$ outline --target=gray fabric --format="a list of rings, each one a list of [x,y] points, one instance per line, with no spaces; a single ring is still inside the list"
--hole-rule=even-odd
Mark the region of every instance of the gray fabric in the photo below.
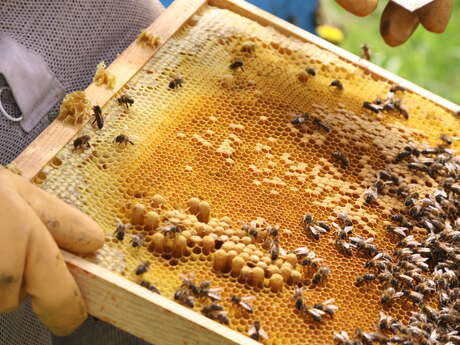
[[[8,35],[4,33],[0,32],[0,72],[6,80],[17,104],[24,117],[20,123],[22,128],[29,133],[35,126],[64,95],[64,88],[56,77],[42,57],[17,42]]]
[[[149,26],[162,8],[158,0],[0,0],[0,32],[4,32],[21,44],[43,57],[51,70],[63,85],[66,93],[85,88],[91,81],[97,64],[101,61],[109,63],[133,41],[141,29]],[[6,164],[13,160],[57,115],[59,106],[55,106],[29,133],[25,132],[19,124],[15,124],[0,115],[0,164]],[[14,108],[14,99],[6,93],[1,99],[6,108]],[[4,78],[0,78],[0,87],[7,85]]]
[[[90,83],[97,64],[101,61],[109,63],[133,41],[141,29],[150,25],[163,8],[157,0],[0,0],[0,33],[5,33],[27,48],[32,50],[43,58],[64,87],[66,93],[83,89]],[[31,311],[29,304],[25,304],[14,312],[0,315],[0,345],[141,345],[146,343],[103,322],[90,319],[75,333],[67,337],[53,337],[37,320]],[[38,123],[28,134],[19,124],[7,120],[4,116],[0,116],[0,164],[6,164],[13,160],[58,114],[59,104],[56,104]],[[11,93],[3,92],[1,99],[6,111],[16,117],[20,115],[20,110],[17,106]],[[0,74],[0,88],[8,85],[4,77]]]

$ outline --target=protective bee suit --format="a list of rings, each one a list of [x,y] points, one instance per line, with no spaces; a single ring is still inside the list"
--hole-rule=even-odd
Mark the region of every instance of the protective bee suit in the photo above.
[[[104,60],[108,65],[134,40],[141,30],[151,24],[163,9],[158,0],[0,0],[0,164],[8,164],[56,118],[63,96],[67,93],[84,89],[91,81],[98,63]],[[113,345],[146,344],[139,339],[123,332],[108,324],[90,317],[71,335],[61,337],[55,336],[40,322],[32,311],[30,299],[11,311],[5,306],[8,290],[2,290],[2,283],[9,283],[8,276],[2,275],[2,271],[10,263],[23,256],[24,271],[33,270],[34,261],[27,256],[30,245],[25,247],[24,254],[18,249],[6,254],[2,247],[9,248],[20,247],[21,237],[17,236],[7,243],[8,227],[0,221],[0,305],[9,312],[0,314],[0,345],[50,345],[62,344]],[[0,189],[9,183],[0,178]],[[47,274],[39,278],[46,282]],[[9,218],[0,212],[0,218]],[[26,201],[34,209],[33,202]],[[25,279],[21,284],[27,284],[29,280]],[[49,285],[50,291],[57,288]],[[6,176],[13,181],[15,177]]]

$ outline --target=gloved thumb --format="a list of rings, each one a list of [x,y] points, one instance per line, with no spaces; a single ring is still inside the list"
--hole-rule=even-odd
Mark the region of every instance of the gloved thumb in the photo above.
[[[104,242],[104,231],[88,216],[54,196],[46,192],[34,185],[29,183],[21,177],[8,172],[19,194],[35,212],[60,247],[74,253],[79,253],[83,254],[93,252],[102,246]]]

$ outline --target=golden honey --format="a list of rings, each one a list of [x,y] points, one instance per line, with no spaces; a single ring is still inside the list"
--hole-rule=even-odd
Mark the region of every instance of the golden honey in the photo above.
[[[192,271],[195,281],[210,280],[213,287],[223,287],[222,303],[229,312],[231,328],[246,334],[254,321],[259,320],[270,338],[266,344],[330,344],[336,331],[346,330],[350,335],[357,326],[371,332],[382,308],[380,301],[381,289],[373,283],[357,288],[354,284],[356,277],[365,273],[365,258],[358,255],[348,258],[336,251],[333,234],[324,234],[317,242],[306,234],[301,225],[302,214],[309,212],[318,220],[335,221],[337,211],[346,211],[353,220],[355,235],[374,238],[380,249],[392,252],[396,240],[384,231],[391,215],[402,208],[402,202],[390,195],[380,196],[375,204],[367,205],[361,195],[374,182],[377,169],[389,168],[414,190],[429,194],[437,184],[430,177],[409,171],[404,164],[392,164],[393,157],[410,141],[420,146],[438,144],[440,134],[452,134],[459,130],[458,120],[450,113],[425,98],[407,91],[398,95],[410,115],[407,121],[398,113],[374,114],[362,108],[362,102],[385,96],[391,86],[388,82],[326,50],[290,37],[226,10],[206,7],[161,47],[155,55],[104,107],[105,127],[101,131],[87,124],[78,135],[90,135],[91,148],[77,153],[69,142],[56,157],[63,164],[46,166],[34,179],[37,184],[88,214],[103,227],[107,235],[107,243],[92,260],[138,283],[134,270],[142,262],[151,261],[150,270],[142,278],[157,286],[162,295],[171,298],[181,283],[178,274]],[[273,263],[266,259],[269,251],[240,230],[241,225],[259,217],[280,226],[280,246],[287,251],[306,246],[317,254],[332,271],[325,284],[314,288],[308,284],[312,274],[303,275],[305,303],[310,305],[334,298],[339,309],[335,317],[317,323],[298,314],[293,306],[294,282],[299,280],[300,267],[288,255]],[[180,249],[164,250],[173,244],[156,234],[157,216],[161,221],[175,217],[189,225],[182,235]],[[304,133],[290,123],[294,115],[301,112],[318,117],[331,128],[330,134],[310,126]],[[413,309],[411,303],[402,298],[385,311],[405,322]],[[231,295],[255,297],[252,315],[231,306]],[[113,237],[118,219],[132,225],[122,243]],[[344,153],[351,163],[345,170],[330,155],[336,151]],[[128,243],[132,235],[143,235],[146,241],[141,248],[134,248]],[[132,97],[136,102],[128,110],[115,100],[122,95]],[[127,135],[134,145],[117,145],[113,139],[120,134]],[[167,85],[178,75],[184,76],[182,86],[171,90]],[[215,250],[213,234],[228,243],[223,249]],[[200,201],[209,202],[211,213],[200,212]],[[343,85],[343,90],[328,86],[337,78]],[[229,69],[235,61],[243,61],[243,69]],[[303,73],[306,68],[315,68],[316,76]],[[255,269],[257,282],[250,283]],[[250,261],[256,261],[253,268],[245,265]],[[261,283],[260,272],[266,272]],[[415,227],[415,234],[424,233]]]

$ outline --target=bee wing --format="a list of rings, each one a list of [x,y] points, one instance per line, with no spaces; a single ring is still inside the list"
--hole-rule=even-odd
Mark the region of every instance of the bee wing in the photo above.
[[[211,288],[207,290],[211,293],[219,293],[223,291],[225,289],[221,288]]]
[[[307,247],[301,247],[293,250],[294,254],[298,255],[298,256],[302,255],[306,255],[310,252],[309,251]]]
[[[330,304],[335,302],[335,298],[330,298],[332,299],[329,299],[323,302],[323,304]]]
[[[353,227],[351,224],[350,226],[346,226],[343,230],[348,234],[352,232]]]
[[[313,316],[317,318],[321,318],[324,314],[325,316],[325,312],[321,310],[314,308],[310,308],[309,310],[308,308],[308,313],[309,313]]]
[[[257,333],[257,331],[254,325],[252,325],[248,331],[248,333],[250,336]]]
[[[267,339],[269,338],[267,333],[261,328],[259,330],[259,334],[262,338]]]
[[[283,256],[287,255],[287,251],[284,249],[280,247],[279,250],[281,255]]]
[[[403,296],[404,294],[402,291],[400,292],[398,292],[393,295],[393,298],[399,298]]]
[[[247,302],[256,300],[256,297],[254,296],[244,296],[246,297],[242,297],[241,300]]]

